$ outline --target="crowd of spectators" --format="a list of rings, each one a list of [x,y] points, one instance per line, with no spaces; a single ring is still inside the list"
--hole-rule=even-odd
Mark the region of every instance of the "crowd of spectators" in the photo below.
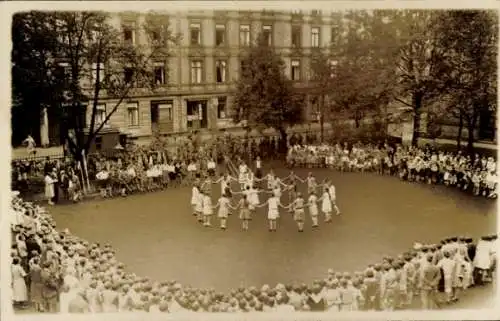
[[[310,284],[279,284],[275,286],[241,287],[226,293],[182,285],[174,280],[161,282],[138,276],[126,270],[125,265],[117,261],[114,250],[107,244],[92,243],[71,234],[68,230],[57,231],[55,222],[44,207],[25,201],[18,192],[14,192],[12,202],[12,276],[13,302],[16,308],[31,308],[41,312],[180,312],[321,311],[392,310],[413,308],[434,309],[459,299],[462,292],[471,287],[491,282],[496,265],[496,235],[485,236],[477,240],[464,237],[452,237],[435,244],[416,244],[398,257],[386,257],[362,270],[351,273],[328,270],[326,274]],[[291,139],[286,160],[290,166],[327,167],[343,171],[369,171],[394,175],[406,180],[430,183],[441,183],[471,191],[475,195],[496,196],[496,184],[491,184],[496,175],[496,162],[491,158],[466,156],[460,153],[447,153],[426,148],[409,148],[384,144],[319,145],[310,137],[296,138]],[[228,154],[251,162],[257,155],[265,159],[280,158],[279,147],[282,143],[273,138],[239,138],[223,136],[202,144],[193,139],[187,140],[175,148],[156,142],[146,147],[134,146],[111,156],[89,155],[87,166],[88,173],[103,196],[108,197],[150,190],[188,182],[192,172],[205,168],[208,159],[221,162]],[[82,164],[68,158],[62,160],[18,161],[13,164],[14,185],[25,192],[34,177],[43,176],[48,204],[53,204],[63,199],[79,201],[86,183],[82,175]]]
[[[86,167],[69,156],[62,159],[52,159],[48,157],[42,160],[29,159],[17,160],[12,163],[12,188],[21,192],[23,196],[43,192],[49,206],[67,200],[77,202],[91,190],[99,192],[104,197],[122,196],[133,193],[145,192],[183,184],[188,184],[193,176],[193,172],[207,170],[206,165],[210,159],[222,165],[224,157],[229,155],[250,161],[257,155],[265,159],[279,158],[278,147],[281,143],[279,139],[273,136],[245,137],[222,135],[208,141],[201,142],[194,138],[181,140],[174,146],[169,145],[163,141],[155,141],[146,146],[131,145],[123,150],[115,150],[108,153],[91,154],[87,158]],[[88,173],[88,181],[86,178],[85,173]]]
[[[480,156],[477,152],[474,156],[467,155],[461,152],[447,152],[435,149],[428,146],[423,148],[409,146],[382,144],[382,145],[357,143],[350,146],[346,144],[324,145],[295,145],[288,149],[287,160],[288,166],[309,167],[326,167],[341,171],[370,172],[397,176],[402,180],[432,184],[443,184],[447,186],[452,186],[477,196],[479,195],[490,198],[497,198],[497,164],[493,157]]]
[[[115,252],[109,244],[92,243],[71,234],[69,230],[57,231],[55,222],[45,208],[22,200],[18,192],[14,192],[11,207],[12,225],[12,239],[11,260],[13,303],[16,309],[30,308],[40,312],[83,313],[116,312],[239,312],[326,311],[330,312],[379,310],[388,311],[403,309],[434,309],[460,299],[462,293],[471,287],[491,282],[496,266],[497,235],[489,235],[476,240],[464,237],[451,237],[434,244],[415,244],[404,253],[395,257],[387,257],[356,272],[344,272],[329,270],[310,284],[299,283],[240,287],[224,293],[211,289],[201,289],[183,285],[176,281],[157,281],[135,275],[116,259]]]

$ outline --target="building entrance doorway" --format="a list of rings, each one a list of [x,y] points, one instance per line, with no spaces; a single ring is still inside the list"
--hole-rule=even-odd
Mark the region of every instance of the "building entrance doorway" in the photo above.
[[[207,100],[188,100],[186,105],[187,107],[187,128],[192,130],[206,128],[208,127],[207,110]]]

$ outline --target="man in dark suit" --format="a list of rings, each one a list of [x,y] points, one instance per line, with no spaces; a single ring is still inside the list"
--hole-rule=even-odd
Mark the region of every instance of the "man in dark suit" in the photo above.
[[[54,166],[52,162],[51,161],[49,156],[47,156],[45,161],[44,168],[44,175],[51,173]]]
[[[42,253],[40,245],[35,239],[33,234],[29,234],[25,241],[26,246],[28,255],[27,258],[28,261],[34,256],[40,255]]]

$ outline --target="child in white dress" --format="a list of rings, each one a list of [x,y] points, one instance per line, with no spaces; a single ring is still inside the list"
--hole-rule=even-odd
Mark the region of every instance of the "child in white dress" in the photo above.
[[[193,185],[192,190],[191,202],[192,212],[193,216],[198,216],[198,214],[197,209],[198,209],[197,205],[200,191],[199,192],[199,188],[197,185]]]
[[[199,222],[203,222],[203,205],[204,195],[202,191],[198,191],[195,201],[195,211],[197,218],[197,219]]]
[[[324,213],[325,217],[325,222],[331,222],[332,213],[331,215],[332,209],[332,205],[330,199],[330,195],[327,187],[325,187],[322,195],[318,201],[321,201],[322,203],[322,212]]]
[[[280,203],[279,198],[275,195],[273,195],[264,203],[258,206],[258,207],[262,207],[266,205],[268,205],[268,214],[269,230],[270,232],[274,231],[274,233],[277,229],[277,225],[276,221],[279,216],[279,207],[287,208]]]
[[[314,192],[315,191],[311,191],[308,200],[308,207],[311,218],[313,224],[312,225],[313,227],[317,227],[318,225],[318,207],[317,205],[318,199]]]
[[[220,228],[224,231],[227,227],[227,218],[229,214],[230,201],[226,194],[224,192],[221,197],[219,199],[217,203],[214,207],[214,208],[219,207],[218,211],[218,215],[217,215],[220,221]]]
[[[206,193],[203,193],[203,198],[202,202],[203,206],[203,226],[207,227],[211,226],[211,217],[213,214],[213,208],[212,203],[211,196]]]

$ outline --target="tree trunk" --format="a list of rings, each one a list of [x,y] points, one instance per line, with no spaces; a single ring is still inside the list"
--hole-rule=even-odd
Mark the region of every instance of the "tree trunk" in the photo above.
[[[457,151],[461,149],[461,144],[462,132],[464,124],[463,116],[461,113],[459,117],[458,133],[456,141],[457,143]]]
[[[288,140],[286,129],[282,127],[281,126],[278,130],[280,134],[281,139],[280,142],[281,142],[278,147],[278,151],[283,154],[286,153],[287,147],[287,138]]]
[[[414,115],[413,116],[413,125],[412,146],[416,146],[418,144],[418,140],[420,135],[420,119],[421,115],[422,99],[422,95],[419,93],[414,93],[412,98],[413,102]]]
[[[467,146],[467,150],[468,154],[472,156],[474,153],[474,125],[469,123],[467,127],[468,131]]]
[[[476,126],[477,118],[477,116],[475,112],[474,113],[471,118],[467,123],[468,134],[467,143],[467,151],[470,156],[473,156],[474,152],[474,130]]]
[[[324,108],[325,96],[323,95],[321,95],[320,106],[320,120],[319,118],[320,126],[320,142],[323,143],[324,141]]]

